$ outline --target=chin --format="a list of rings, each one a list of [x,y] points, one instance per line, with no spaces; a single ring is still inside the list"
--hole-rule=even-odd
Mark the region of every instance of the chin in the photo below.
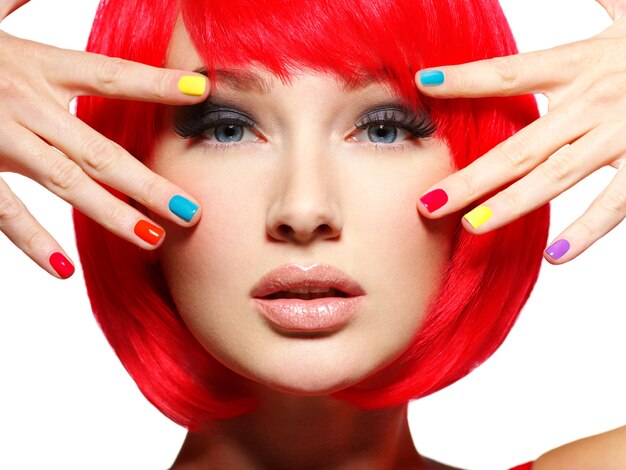
[[[275,357],[263,361],[264,369],[249,370],[245,371],[245,375],[252,380],[271,389],[288,394],[304,396],[324,396],[347,388],[359,382],[375,372],[376,367],[368,366],[367,358],[354,347],[349,351],[338,351],[334,348],[308,343],[291,350],[289,354],[275,350]]]

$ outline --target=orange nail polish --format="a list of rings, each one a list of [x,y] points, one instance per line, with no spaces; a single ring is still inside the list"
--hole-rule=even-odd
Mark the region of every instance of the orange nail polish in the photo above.
[[[156,226],[144,220],[140,220],[134,227],[134,233],[149,244],[156,245],[163,236],[165,232],[162,228]]]

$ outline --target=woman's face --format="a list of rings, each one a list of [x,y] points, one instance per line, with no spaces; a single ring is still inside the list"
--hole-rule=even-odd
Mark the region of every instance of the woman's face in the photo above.
[[[194,138],[182,139],[174,130],[176,123],[189,133],[203,113],[171,111],[164,116],[166,126],[157,146],[151,168],[196,196],[203,208],[202,219],[194,229],[185,229],[154,216],[168,232],[159,254],[163,271],[181,316],[202,345],[223,364],[243,376],[280,391],[306,395],[324,395],[352,385],[384,367],[407,348],[422,323],[427,302],[440,283],[440,274],[448,256],[457,217],[432,222],[417,215],[416,200],[421,191],[453,171],[448,147],[433,138],[416,138],[400,127],[367,125],[372,120],[405,118],[415,123],[401,108],[401,101],[379,82],[349,90],[330,75],[308,72],[299,73],[288,86],[267,72],[251,69],[262,82],[245,75],[234,77],[225,72],[210,95],[211,109],[205,119],[230,119]],[[287,263],[306,268],[318,264],[329,264],[350,275],[366,292],[354,317],[339,327],[304,334],[276,327],[254,308],[250,290],[268,272]],[[165,67],[193,70],[203,66],[179,20]],[[244,119],[252,128],[236,123]]]

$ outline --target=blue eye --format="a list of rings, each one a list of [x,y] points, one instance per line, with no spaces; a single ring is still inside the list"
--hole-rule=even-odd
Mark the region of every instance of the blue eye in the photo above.
[[[397,127],[385,124],[379,124],[381,125],[371,126],[368,129],[368,136],[372,142],[381,143],[394,143],[398,135],[398,131]]]
[[[388,144],[395,143],[398,139],[403,140],[410,137],[419,139],[429,137],[435,132],[436,127],[427,114],[416,115],[409,110],[398,106],[387,105],[372,110],[361,119],[355,126],[362,131],[355,135],[355,139],[361,133],[367,131],[367,136],[370,141],[377,144]]]
[[[221,125],[217,127],[213,128],[213,132],[214,136],[217,141],[226,143],[229,142],[236,142],[241,141],[244,134],[243,126],[239,125],[231,124],[226,125]]]

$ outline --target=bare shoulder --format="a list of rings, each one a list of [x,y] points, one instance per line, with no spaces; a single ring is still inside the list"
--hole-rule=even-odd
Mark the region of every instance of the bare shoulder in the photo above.
[[[626,425],[619,428],[569,443],[543,454],[533,465],[533,470],[554,470],[565,469],[569,470],[586,469],[621,470],[626,468]]]

